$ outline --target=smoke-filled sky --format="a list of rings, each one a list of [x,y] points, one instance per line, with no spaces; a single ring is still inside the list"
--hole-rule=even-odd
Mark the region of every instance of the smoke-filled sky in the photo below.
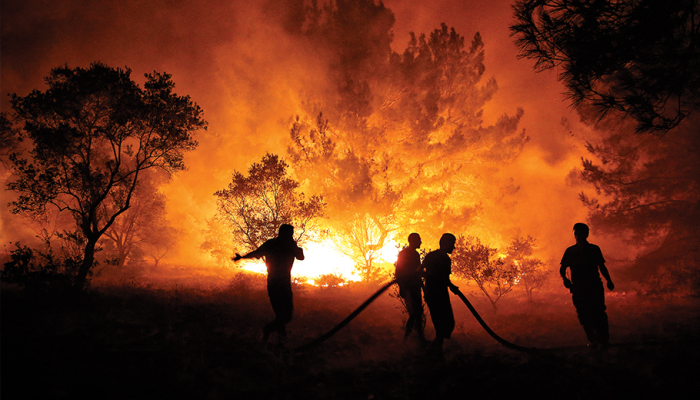
[[[284,32],[286,17],[298,11],[302,0],[213,1],[59,0],[49,2],[36,0],[4,0],[1,4],[2,31],[1,84],[3,111],[9,111],[8,93],[26,94],[34,88],[43,89],[43,79],[54,66],[86,67],[96,60],[114,67],[129,67],[136,82],[142,85],[144,73],[156,70],[173,74],[177,93],[190,95],[204,110],[209,131],[199,133],[199,148],[184,158],[189,170],[176,175],[163,190],[168,198],[169,219],[186,233],[177,256],[182,264],[199,259],[200,230],[205,219],[214,215],[216,204],[212,193],[226,186],[234,169],[244,171],[268,151],[285,155],[290,121],[298,111],[298,92],[307,87],[324,87],[327,66],[323,55]],[[530,60],[518,60],[508,27],[512,23],[511,0],[479,1],[411,1],[389,0],[383,2],[395,15],[393,50],[400,53],[409,41],[409,32],[428,33],[444,22],[469,40],[479,31],[485,43],[485,78],[495,77],[500,89],[484,111],[486,125],[505,113],[513,116],[519,106],[526,112],[519,125],[531,138],[519,161],[499,172],[520,185],[515,212],[499,223],[507,227],[504,232],[533,235],[541,246],[542,256],[556,258],[573,242],[571,227],[587,215],[576,195],[583,187],[571,184],[570,171],[580,165],[580,157],[585,155],[580,136],[584,130],[562,94],[563,89],[552,72],[535,74]],[[2,244],[19,239],[23,221],[9,215],[5,206],[12,194],[2,191]],[[567,118],[572,128],[562,127],[562,118]]]

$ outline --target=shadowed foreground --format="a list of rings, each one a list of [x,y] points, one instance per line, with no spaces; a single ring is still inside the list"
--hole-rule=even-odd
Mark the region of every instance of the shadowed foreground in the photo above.
[[[697,299],[609,297],[612,346],[606,353],[589,351],[567,296],[551,295],[534,306],[515,298],[501,306],[498,316],[487,312],[486,304],[471,296],[474,306],[484,311],[484,318],[497,333],[517,344],[542,349],[533,353],[514,352],[496,343],[478,325],[465,307],[454,300],[457,325],[453,338],[445,343],[445,361],[430,361],[415,342],[402,343],[402,316],[397,300],[385,294],[340,332],[313,351],[295,355],[290,349],[309,342],[333,327],[375,290],[375,286],[298,291],[294,320],[289,325],[288,339],[282,347],[275,339],[266,345],[261,342],[261,327],[273,317],[263,286],[236,279],[229,287],[209,290],[174,288],[100,287],[78,297],[55,293],[38,293],[3,287],[2,294],[2,398],[66,398],[82,395],[98,398],[240,398],[416,399],[464,396],[499,398],[534,396],[539,398],[666,397],[687,393],[698,374],[700,315]],[[425,335],[434,337],[429,323]]]

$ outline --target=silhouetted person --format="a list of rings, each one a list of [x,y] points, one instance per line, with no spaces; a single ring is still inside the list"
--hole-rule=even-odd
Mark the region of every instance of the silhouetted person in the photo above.
[[[429,350],[431,354],[441,357],[442,351],[443,341],[450,338],[455,325],[454,317],[449,296],[448,288],[453,292],[458,288],[450,281],[451,267],[451,260],[449,256],[455,248],[456,237],[449,233],[444,233],[440,240],[440,248],[427,254],[423,262],[423,267],[425,271],[425,300],[430,311],[431,317],[436,333],[435,339],[431,345]]]
[[[586,224],[578,223],[573,227],[576,244],[567,248],[561,261],[560,275],[562,276],[565,287],[570,289],[573,303],[576,309],[579,321],[583,327],[590,345],[595,348],[608,346],[609,340],[608,318],[606,312],[604,289],[599,273],[606,279],[608,289],[613,291],[614,285],[610,277],[601,251],[599,247],[588,242],[589,228]],[[571,271],[571,280],[567,278],[566,271],[569,267]]]
[[[421,342],[425,341],[423,330],[423,309],[421,293],[423,284],[422,279],[422,268],[419,254],[417,250],[421,246],[422,242],[418,233],[411,233],[408,237],[408,247],[404,248],[399,254],[396,263],[395,277],[399,287],[399,293],[405,303],[409,316],[408,320],[405,327],[404,340],[408,337],[414,328]]]
[[[278,237],[267,241],[257,249],[243,256],[237,254],[233,260],[237,261],[243,258],[264,258],[267,268],[267,285],[268,293],[272,307],[275,313],[275,319],[263,328],[263,340],[267,341],[271,332],[276,331],[283,337],[287,336],[285,325],[291,321],[293,313],[293,295],[291,285],[291,270],[295,259],[304,260],[303,249],[299,247],[293,237],[293,226],[286,224],[282,224],[279,229]]]

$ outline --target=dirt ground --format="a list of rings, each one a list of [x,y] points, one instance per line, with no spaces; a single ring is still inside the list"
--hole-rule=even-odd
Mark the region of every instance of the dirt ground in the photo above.
[[[2,286],[2,381],[2,399],[74,398],[80,396],[103,399],[177,398],[216,399],[382,399],[487,398],[535,397],[540,399],[641,398],[667,398],[695,392],[700,352],[700,303],[697,298],[671,296],[653,297],[627,292],[607,293],[612,346],[606,351],[590,351],[567,292],[537,293],[532,304],[519,292],[501,300],[496,314],[474,288],[460,287],[495,332],[508,341],[537,350],[522,352],[507,349],[488,336],[456,296],[451,297],[457,323],[452,339],[446,341],[444,361],[429,358],[417,341],[402,342],[402,321],[406,318],[390,288],[345,328],[313,350],[297,354],[292,350],[324,334],[349,314],[381,286],[356,284],[337,288],[295,287],[295,318],[290,324],[287,339],[282,342],[274,335],[266,345],[261,339],[261,327],[273,317],[262,280],[237,277],[222,287],[196,288],[179,286],[109,285],[96,285],[81,295],[51,291],[32,291]],[[433,337],[432,325],[428,319],[426,336]]]

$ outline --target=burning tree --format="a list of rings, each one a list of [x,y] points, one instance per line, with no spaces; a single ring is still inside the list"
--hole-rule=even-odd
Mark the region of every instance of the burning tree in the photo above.
[[[382,229],[390,232],[396,227],[405,226],[435,240],[444,232],[461,227],[488,204],[489,195],[499,183],[484,178],[486,174],[517,157],[527,140],[524,132],[517,132],[522,109],[513,116],[504,115],[492,126],[482,126],[482,109],[498,89],[495,80],[481,81],[484,71],[484,44],[478,33],[468,45],[466,39],[444,25],[427,35],[413,36],[403,54],[394,53],[390,48],[393,16],[382,4],[371,1],[347,2],[339,1],[310,13],[302,31],[315,46],[328,50],[331,54],[331,80],[337,89],[330,97],[319,95],[307,101],[306,113],[297,117],[290,131],[292,143],[288,150],[291,163],[308,185],[319,189],[328,203],[328,217],[348,232],[348,215],[367,216],[372,222],[391,215],[391,223]],[[393,234],[406,233],[396,229]],[[384,239],[394,239],[390,233]],[[358,247],[356,253],[366,251]]]
[[[474,281],[493,307],[494,312],[497,312],[497,302],[505,295],[512,291],[515,285],[519,281],[521,274],[517,266],[511,263],[507,263],[500,257],[496,256],[498,250],[483,244],[477,237],[460,235],[457,240],[456,247],[451,256],[453,273],[460,277]]]
[[[201,117],[202,111],[188,96],[179,96],[173,93],[174,84],[170,75],[158,73],[146,74],[146,82],[143,89],[131,80],[130,70],[115,69],[95,62],[88,69],[61,67],[53,69],[46,79],[49,88],[43,92],[35,90],[25,97],[12,95],[11,101],[16,120],[23,123],[23,134],[31,140],[34,146],[27,159],[15,154],[11,158],[17,180],[8,184],[8,189],[18,191],[20,195],[17,201],[12,203],[12,212],[45,215],[48,206],[72,213],[77,230],[84,239],[83,259],[75,280],[75,286],[81,289],[93,265],[97,243],[121,215],[131,207],[134,194],[144,171],[153,168],[160,168],[170,173],[184,169],[183,154],[198,146],[192,134],[207,125]]]
[[[391,222],[391,216],[380,216],[367,214],[357,215],[351,216],[346,224],[335,224],[335,242],[338,250],[352,259],[355,263],[355,267],[363,281],[371,281],[383,278],[382,271],[377,267],[377,262],[383,248],[391,232],[396,229]]]
[[[257,249],[263,242],[276,236],[279,226],[284,223],[293,224],[297,241],[302,240],[314,226],[314,220],[322,216],[325,205],[322,197],[315,195],[306,200],[304,193],[297,193],[299,183],[287,175],[288,164],[276,155],[267,153],[259,163],[252,163],[247,176],[235,170],[228,188],[216,192],[219,217],[228,224],[233,234],[233,242],[249,250]]]
[[[513,265],[519,272],[519,278],[518,283],[523,284],[529,301],[532,301],[532,291],[542,286],[545,282],[548,276],[548,272],[545,268],[544,262],[540,259],[533,257],[533,250],[535,246],[535,239],[530,236],[524,237],[517,235],[511,240],[507,248],[507,255],[504,259],[504,263]]]

